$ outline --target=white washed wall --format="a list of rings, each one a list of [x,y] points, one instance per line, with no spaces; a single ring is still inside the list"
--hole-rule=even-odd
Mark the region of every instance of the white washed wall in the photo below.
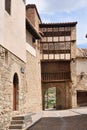
[[[0,19],[1,18],[0,23],[0,39],[2,42],[0,42],[1,45],[10,51],[22,60],[25,61],[26,61],[26,44],[25,40],[26,42],[25,35],[25,6],[23,0],[12,0],[11,3],[11,15],[8,14],[6,10],[5,12],[5,0],[1,0],[0,3]],[[3,37],[3,42],[2,40],[2,35]],[[1,16],[3,16],[2,18]],[[1,28],[2,27],[4,28]]]
[[[76,74],[78,75],[82,73],[80,72],[85,72],[86,75],[87,73],[87,59],[77,59],[76,64]]]

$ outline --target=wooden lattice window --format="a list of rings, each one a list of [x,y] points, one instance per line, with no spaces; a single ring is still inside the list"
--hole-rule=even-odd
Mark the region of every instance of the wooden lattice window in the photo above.
[[[10,15],[11,13],[11,0],[5,0],[5,9]]]

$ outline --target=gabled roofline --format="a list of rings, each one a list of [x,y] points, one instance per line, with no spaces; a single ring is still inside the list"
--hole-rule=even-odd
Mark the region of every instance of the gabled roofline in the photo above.
[[[37,39],[41,39],[41,36],[36,30],[28,18],[26,16],[26,29]]]

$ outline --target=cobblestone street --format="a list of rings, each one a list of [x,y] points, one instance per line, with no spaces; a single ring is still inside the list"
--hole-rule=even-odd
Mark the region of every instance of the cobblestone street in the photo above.
[[[71,109],[67,110],[55,111],[43,111],[43,116],[41,120],[30,128],[27,130],[87,130],[87,108],[80,108],[78,109]]]

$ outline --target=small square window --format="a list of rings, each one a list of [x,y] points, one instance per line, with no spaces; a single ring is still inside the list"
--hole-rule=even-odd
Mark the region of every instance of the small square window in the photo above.
[[[9,51],[5,50],[5,63],[8,64],[8,52]]]
[[[11,0],[5,0],[5,9],[10,15],[11,13]]]

